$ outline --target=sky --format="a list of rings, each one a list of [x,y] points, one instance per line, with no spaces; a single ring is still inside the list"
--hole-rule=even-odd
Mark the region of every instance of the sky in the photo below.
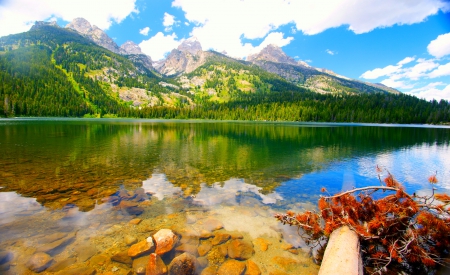
[[[186,39],[194,37],[201,43],[203,50],[225,51],[231,57],[243,59],[270,44],[278,45],[290,56],[306,62],[313,67],[329,69],[340,75],[363,81],[383,84],[409,94],[429,100],[450,100],[450,0],[254,0],[123,0],[117,1],[100,0],[0,0],[0,36],[28,31],[35,21],[55,21],[62,27],[75,18],[81,17],[102,29],[120,45],[127,41],[133,41],[155,61],[163,59],[173,49]]]

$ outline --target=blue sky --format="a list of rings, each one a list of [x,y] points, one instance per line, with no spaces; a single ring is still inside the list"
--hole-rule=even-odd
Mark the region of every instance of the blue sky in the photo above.
[[[61,27],[76,17],[82,17],[102,29],[120,45],[129,40],[134,42],[155,61],[161,59],[185,39],[195,36],[206,50],[226,51],[231,57],[244,58],[270,44],[277,44],[289,55],[314,67],[330,69],[338,74],[363,81],[381,83],[421,98],[450,100],[450,1],[438,0],[232,0],[124,0],[118,1],[98,0],[0,0],[0,36],[27,31],[36,20],[56,20]]]

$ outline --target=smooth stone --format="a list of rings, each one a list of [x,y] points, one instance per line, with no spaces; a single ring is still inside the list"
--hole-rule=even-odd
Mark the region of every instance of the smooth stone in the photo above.
[[[10,264],[9,262],[5,262],[7,263],[0,264],[0,274],[5,274],[2,272],[7,271],[10,269]]]
[[[253,252],[254,254],[253,246],[250,242],[243,240],[235,239],[237,240],[232,240],[228,245],[228,256],[231,258],[241,260],[246,260],[253,256]]]
[[[78,246],[74,249],[77,253],[79,262],[84,262],[86,261],[96,254],[97,254],[98,250],[94,247],[89,245],[87,246]]]
[[[128,256],[135,258],[148,253],[149,254],[154,247],[154,246],[153,242],[151,238],[149,238],[150,242],[148,240],[144,240],[133,245],[129,248],[128,252]]]
[[[200,235],[200,239],[208,239],[214,237],[214,233],[213,235],[211,231],[203,230],[201,230]]]
[[[66,268],[70,266],[71,265],[76,263],[76,259],[74,258],[67,258],[50,266],[47,270],[47,271],[52,272],[57,272]]]
[[[197,220],[198,219],[194,216],[192,216],[188,215],[186,220],[187,224],[192,224],[196,222]]]
[[[198,263],[196,259],[193,255],[186,253],[184,253],[174,258],[169,265],[168,270],[169,268],[169,275],[192,275],[196,274]]]
[[[257,248],[258,246],[261,251],[267,251],[270,244],[271,244],[268,240],[261,238],[257,238],[253,240],[253,243]]]
[[[128,251],[123,251],[116,254],[111,257],[111,260],[117,262],[122,263],[131,267],[132,265],[133,260],[132,259],[129,255],[128,257]]]
[[[155,253],[159,255],[162,255],[172,250],[174,247],[178,239],[176,235],[169,229],[161,229],[155,234],[153,236],[155,242],[156,248]]]
[[[51,256],[46,253],[42,252],[37,252],[39,253],[34,254],[28,261],[26,265],[29,269],[35,272],[41,272],[48,268],[51,264],[53,260]]]
[[[139,215],[143,213],[145,209],[141,207],[137,206],[136,207],[132,207],[126,208],[126,212],[131,215]]]
[[[250,260],[247,260],[246,266],[246,270],[245,275],[261,275],[261,271],[257,264]]]
[[[146,274],[146,270],[149,259],[149,256],[145,256],[143,257],[137,258],[133,260],[132,267],[135,273],[139,275],[141,275]]]
[[[297,260],[292,258],[281,256],[276,256],[271,259],[271,262],[274,264],[278,267],[286,271],[287,271],[290,269],[294,268],[301,263]]]
[[[209,242],[203,242],[199,247],[198,245],[197,251],[200,256],[204,256],[205,255],[211,250],[212,246],[213,245]]]
[[[168,269],[167,267],[159,255],[155,253],[151,253],[149,259],[146,270],[146,275],[165,275],[168,273]]]
[[[109,262],[109,258],[107,256],[103,255],[95,255],[97,256],[93,256],[90,260],[90,265],[93,266],[97,266],[95,265],[102,266],[103,266]]]
[[[230,234],[218,232],[219,233],[216,233],[214,238],[211,241],[212,245],[218,245],[227,242],[231,237],[231,235]]]
[[[125,244],[128,246],[130,246],[137,243],[137,241],[138,241],[136,237],[128,235],[127,234],[124,238]]]
[[[244,262],[242,262],[235,260],[231,259],[226,261],[225,261],[219,268],[217,272],[218,275],[240,275],[244,273],[246,266]]]
[[[218,246],[217,247],[219,252],[223,257],[227,257],[228,255],[228,244],[223,244]]]
[[[129,224],[135,225],[138,225],[142,220],[143,219],[136,218],[131,220],[130,219]]]
[[[240,233],[230,233],[231,237],[231,239],[243,239],[243,235]]]

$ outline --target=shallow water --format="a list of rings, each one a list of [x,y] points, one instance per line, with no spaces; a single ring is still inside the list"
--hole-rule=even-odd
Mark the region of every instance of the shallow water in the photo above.
[[[308,249],[292,228],[277,223],[272,214],[290,209],[296,210],[314,209],[322,186],[332,193],[356,187],[379,184],[375,168],[376,164],[387,169],[412,192],[430,192],[426,179],[437,170],[440,192],[450,193],[450,129],[444,127],[360,125],[350,124],[318,124],[133,120],[39,119],[0,120],[0,256],[9,253],[8,259],[0,263],[1,272],[12,274],[35,274],[26,265],[33,254],[44,250],[53,260],[42,274],[57,272],[64,275],[78,267],[91,267],[99,274],[127,274],[138,269],[111,259],[117,253],[128,250],[132,241],[142,241],[164,227],[171,229],[181,237],[180,246],[163,259],[167,265],[173,257],[184,251],[194,253],[204,266],[218,267],[229,257],[220,253],[220,248],[230,242],[214,246],[202,258],[196,247],[209,243],[211,239],[196,239],[194,247],[184,245],[187,239],[205,230],[212,219],[223,227],[211,234],[230,234],[253,244],[254,253],[250,260],[257,264],[263,274],[282,272],[290,274],[316,274],[319,269],[308,255]]]

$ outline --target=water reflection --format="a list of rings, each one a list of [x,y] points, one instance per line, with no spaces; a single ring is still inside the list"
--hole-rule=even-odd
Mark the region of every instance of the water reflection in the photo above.
[[[128,249],[134,241],[144,240],[159,229],[170,228],[182,237],[187,231],[199,233],[213,220],[222,227],[215,234],[237,234],[253,244],[255,253],[252,259],[267,274],[277,269],[290,274],[317,273],[317,268],[304,253],[305,246],[292,228],[280,226],[272,217],[273,213],[292,209],[296,211],[315,208],[321,186],[333,193],[355,187],[378,184],[374,166],[378,164],[389,170],[411,190],[427,190],[426,177],[437,169],[441,191],[450,192],[450,164],[449,129],[425,128],[339,126],[317,125],[191,122],[120,120],[115,121],[95,120],[0,120],[0,188],[0,255],[12,253],[14,259],[7,262],[9,271],[20,274],[31,273],[26,263],[36,251],[46,251],[55,263],[50,270],[64,272],[77,268],[92,267],[100,273],[113,271],[125,274],[133,268],[113,260],[114,256]],[[282,262],[293,262],[293,269],[284,271]],[[208,240],[200,240],[196,245],[207,244]],[[219,264],[209,260],[208,265]],[[218,246],[212,250],[218,253]]]

